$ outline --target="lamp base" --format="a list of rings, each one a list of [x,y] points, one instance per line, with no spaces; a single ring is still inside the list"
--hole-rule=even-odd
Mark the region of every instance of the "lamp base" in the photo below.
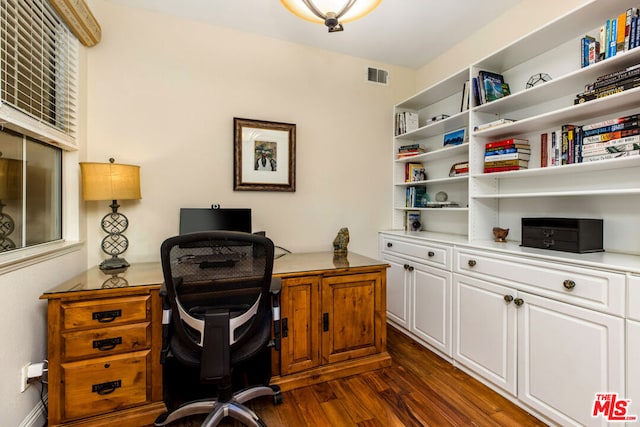
[[[110,271],[118,269],[125,269],[131,265],[123,258],[114,257],[103,261],[98,267],[103,271]]]

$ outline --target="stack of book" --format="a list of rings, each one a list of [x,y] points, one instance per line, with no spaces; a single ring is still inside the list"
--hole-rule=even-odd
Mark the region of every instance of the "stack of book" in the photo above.
[[[409,145],[404,145],[399,147],[397,157],[398,159],[415,156],[426,152],[425,148],[420,144],[411,144]]]
[[[418,129],[419,127],[418,113],[412,112],[400,112],[396,114],[396,135],[401,135],[405,133],[413,131]]]
[[[582,126],[582,134],[580,156],[579,160],[582,162],[588,162],[608,159],[620,157],[632,156],[640,154],[640,132],[638,114],[598,122]]]
[[[528,169],[528,163],[531,153],[530,146],[527,140],[515,138],[509,138],[507,139],[490,142],[485,145],[484,172],[488,173],[510,171],[524,169]]]
[[[429,201],[429,197],[426,190],[426,186],[409,186],[406,191],[406,207],[411,208],[421,208],[426,207]]]
[[[405,182],[414,182],[423,181],[427,179],[426,171],[422,163],[405,163]]]
[[[585,91],[577,95],[574,104],[578,104],[597,99],[638,87],[640,87],[640,63],[633,66],[598,77],[595,82],[586,86]]]
[[[468,160],[463,162],[459,162],[454,164],[451,168],[449,174],[450,177],[461,176],[470,174],[469,173],[469,164]]]

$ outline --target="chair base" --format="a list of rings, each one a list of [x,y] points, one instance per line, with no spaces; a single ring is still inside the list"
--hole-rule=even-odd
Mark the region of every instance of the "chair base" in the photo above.
[[[200,426],[204,427],[211,427],[216,426],[226,417],[230,417],[242,422],[245,426],[266,427],[266,425],[254,411],[243,405],[246,402],[258,397],[265,396],[272,396],[275,405],[282,403],[282,396],[279,386],[255,386],[235,392],[229,401],[220,401],[217,399],[205,399],[189,402],[182,405],[170,412],[164,413],[157,418],[154,424],[158,427],[166,426],[175,421],[189,416],[205,414],[209,414]]]

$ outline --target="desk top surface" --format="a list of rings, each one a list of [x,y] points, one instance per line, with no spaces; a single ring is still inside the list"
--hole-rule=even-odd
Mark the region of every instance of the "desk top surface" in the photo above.
[[[147,263],[135,263],[125,270],[106,274],[96,266],[61,284],[44,292],[42,299],[52,298],[61,293],[84,291],[93,291],[103,289],[118,289],[142,286],[160,286],[163,282],[162,268],[160,262],[151,262]],[[274,262],[273,275],[278,276],[293,276],[308,273],[317,273],[329,271],[345,271],[352,268],[379,267],[387,267],[386,263],[378,260],[353,253],[349,253],[343,257],[335,257],[332,251],[328,252],[291,253],[277,258]]]

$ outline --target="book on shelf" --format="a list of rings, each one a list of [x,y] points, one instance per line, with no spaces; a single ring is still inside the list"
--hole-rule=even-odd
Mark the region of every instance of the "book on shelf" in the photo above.
[[[624,70],[607,74],[607,77],[603,76],[599,77],[592,83],[585,86],[585,92],[597,89],[601,89],[617,83],[625,81],[640,76],[640,63],[631,67],[628,67]]]
[[[485,159],[484,157],[485,164],[488,162],[492,162],[504,160],[510,160],[514,159],[529,160],[531,155],[528,153],[520,152],[516,152],[501,154],[489,154],[485,153]]]
[[[566,124],[561,126],[561,159],[560,164],[564,165],[567,164],[575,163],[574,157],[576,141],[577,141],[577,133],[579,129],[579,126],[571,124]]]
[[[436,208],[455,207],[459,207],[459,206],[457,202],[447,201],[441,201],[443,202],[437,201],[428,201],[425,207],[430,208]]]
[[[509,159],[511,160],[489,161],[485,161],[484,165],[485,171],[487,168],[491,168],[507,166],[519,166],[523,168],[528,168],[528,160],[520,159]]]
[[[479,106],[483,103],[481,97],[480,91],[479,80],[477,77],[473,77],[471,81],[471,92],[473,96],[474,104],[475,106]]]
[[[618,152],[586,157],[583,160],[584,163],[605,160],[614,159],[626,157],[630,157],[640,155],[640,150],[631,150],[633,151]]]
[[[406,212],[406,231],[418,231],[422,228],[420,211],[411,211],[411,210]]]
[[[490,142],[485,144],[485,151],[493,148],[500,147],[507,147],[526,148],[530,148],[528,140],[524,139],[516,138],[509,138]]]
[[[412,208],[416,208],[425,207],[429,199],[425,186],[412,186],[407,188],[406,207]]]
[[[485,156],[498,155],[502,154],[515,153],[519,153],[530,154],[531,152],[530,148],[522,148],[525,146],[519,146],[519,147],[515,145],[496,147],[485,149]]]
[[[485,102],[490,102],[505,96],[503,92],[504,77],[500,74],[488,71],[479,71],[478,77],[480,84],[480,91]]]
[[[527,167],[525,167],[517,165],[512,165],[514,166],[505,166],[489,167],[485,167],[484,169],[484,173],[506,172],[510,171],[514,171],[518,170],[527,169]]]
[[[405,182],[412,182],[423,181],[427,179],[426,171],[422,163],[405,163]]]
[[[396,135],[400,135],[417,130],[419,128],[419,124],[418,113],[414,112],[403,111],[396,114]]]
[[[548,166],[549,150],[548,138],[548,134],[546,133],[542,133],[540,137],[540,141],[541,167],[543,168]]]
[[[596,99],[602,98],[628,90],[640,87],[640,77],[636,78],[622,81],[611,86],[608,86],[604,88],[596,89],[578,94],[574,100],[574,104],[578,104],[590,101]]]
[[[594,135],[582,138],[582,142],[584,145],[597,142],[601,142],[608,141],[613,139],[617,139],[640,134],[640,128],[636,128],[609,132],[597,135]]]
[[[619,153],[628,151],[632,151],[640,149],[640,143],[624,143],[622,144],[613,145],[600,148],[592,148],[590,147],[587,151],[583,150],[582,155],[583,160],[588,157],[607,154],[612,153]]]
[[[635,114],[631,115],[617,118],[604,120],[597,122],[592,123],[582,126],[583,131],[587,131],[591,130],[596,129],[628,122],[633,121],[638,121],[639,114]]]
[[[420,144],[412,144],[408,145],[403,145],[398,148],[397,158],[400,159],[408,157],[412,157],[426,152],[425,148]]]
[[[470,95],[470,81],[466,80],[463,84],[461,102],[460,109],[460,113],[469,109]]]
[[[486,123],[474,126],[474,131],[479,131],[511,123],[515,122],[516,120],[505,118],[501,118],[496,120]]]
[[[636,144],[640,143],[640,135],[635,135],[622,138],[610,140],[609,141],[597,142],[587,144],[583,144],[581,148],[583,156],[588,155],[591,153],[595,152],[612,147],[623,145],[632,144]]]
[[[585,130],[583,127],[583,136],[587,137],[621,130],[638,128],[638,120],[636,120],[619,123],[601,127],[593,129],[589,129]]]
[[[581,38],[581,66],[582,68],[586,67],[594,62],[590,62],[592,52],[590,52],[591,45],[595,48],[596,39],[594,37],[587,35]]]

